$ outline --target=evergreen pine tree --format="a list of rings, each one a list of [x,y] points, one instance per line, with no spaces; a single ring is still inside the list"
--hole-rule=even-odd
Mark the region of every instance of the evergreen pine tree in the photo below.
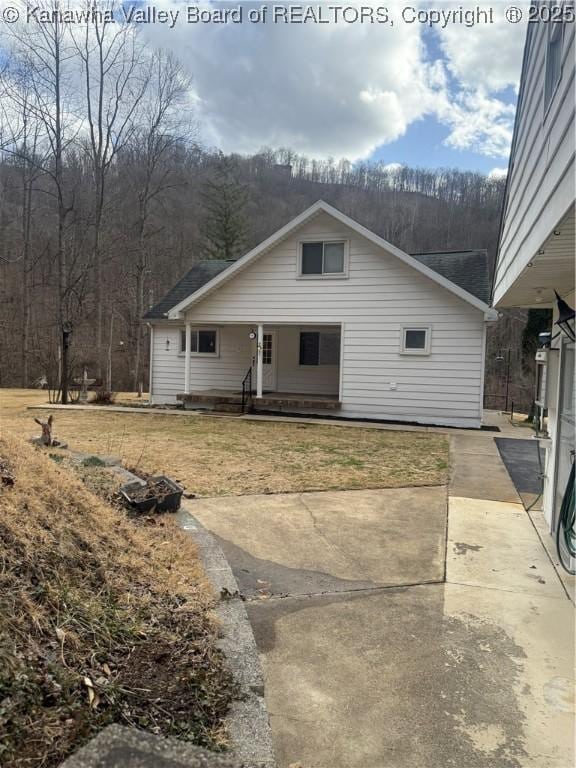
[[[245,218],[245,212],[247,201],[247,189],[238,179],[233,159],[220,155],[213,176],[205,183],[202,197],[205,211],[205,215],[202,229],[205,242],[205,256],[212,259],[235,259],[240,256],[245,244],[247,230]]]

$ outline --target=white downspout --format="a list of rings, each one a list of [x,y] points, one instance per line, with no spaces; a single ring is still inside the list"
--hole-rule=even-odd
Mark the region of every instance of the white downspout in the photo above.
[[[257,361],[256,372],[256,395],[258,398],[262,398],[263,392],[263,342],[264,328],[263,324],[258,324],[257,333]]]
[[[191,324],[186,322],[185,331],[185,366],[184,389],[185,394],[190,394],[190,373],[191,351]]]
[[[148,325],[150,330],[150,343],[149,366],[149,403],[152,404],[153,402],[153,364],[154,342],[154,325],[149,323]]]

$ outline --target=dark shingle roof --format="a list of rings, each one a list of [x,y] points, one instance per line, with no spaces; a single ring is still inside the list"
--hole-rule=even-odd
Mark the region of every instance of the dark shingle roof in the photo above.
[[[165,318],[169,310],[198,290],[234,262],[226,260],[204,260],[196,263],[166,295],[143,316],[145,320]]]
[[[411,254],[415,259],[460,287],[486,304],[490,305],[491,283],[491,268],[489,256],[486,250],[466,250],[468,251],[438,252]]]
[[[438,252],[411,254],[415,259],[465,290],[487,304],[490,304],[490,263],[486,249],[453,252]],[[234,261],[218,260],[204,260],[196,263],[176,285],[153,307],[144,316],[144,320],[164,319],[170,309],[194,293],[213,278],[231,265]]]

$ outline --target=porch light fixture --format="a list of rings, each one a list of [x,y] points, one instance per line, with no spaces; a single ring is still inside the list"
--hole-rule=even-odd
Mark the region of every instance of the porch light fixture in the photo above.
[[[166,345],[165,347],[166,351],[169,351],[170,347],[170,340],[168,337],[166,340]]]
[[[559,295],[557,291],[555,291],[556,299],[557,299],[558,319],[555,324],[568,339],[573,342],[576,340],[575,325],[575,319],[576,315],[575,310],[568,305]]]
[[[254,330],[250,330],[249,335],[249,339],[251,340],[255,340],[257,336],[256,332]]]

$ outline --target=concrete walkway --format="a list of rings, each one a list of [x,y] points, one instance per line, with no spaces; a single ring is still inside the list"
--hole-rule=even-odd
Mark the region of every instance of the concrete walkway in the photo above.
[[[453,474],[448,498],[444,487],[212,499],[194,501],[194,514],[219,537],[241,587],[264,663],[267,701],[280,768],[295,764],[307,768],[562,768],[573,764],[573,612],[565,589],[504,468],[490,434],[481,439],[463,433],[452,438]]]
[[[195,417],[202,416],[207,418],[232,419],[246,421],[262,421],[313,424],[351,428],[360,428],[389,431],[413,431],[446,434],[468,434],[474,439],[481,439],[490,435],[489,431],[484,430],[386,422],[357,421],[346,419],[334,419],[306,416],[282,416],[262,414],[252,414],[234,415],[203,410],[192,410],[169,407],[160,407],[146,406],[143,402],[140,406],[118,405],[101,406],[88,404],[52,404],[27,406],[27,410],[48,410],[87,411],[105,413],[146,414],[181,417]],[[507,416],[497,411],[484,411],[482,422],[487,429],[498,430],[501,436],[522,437],[525,430],[512,425]]]

